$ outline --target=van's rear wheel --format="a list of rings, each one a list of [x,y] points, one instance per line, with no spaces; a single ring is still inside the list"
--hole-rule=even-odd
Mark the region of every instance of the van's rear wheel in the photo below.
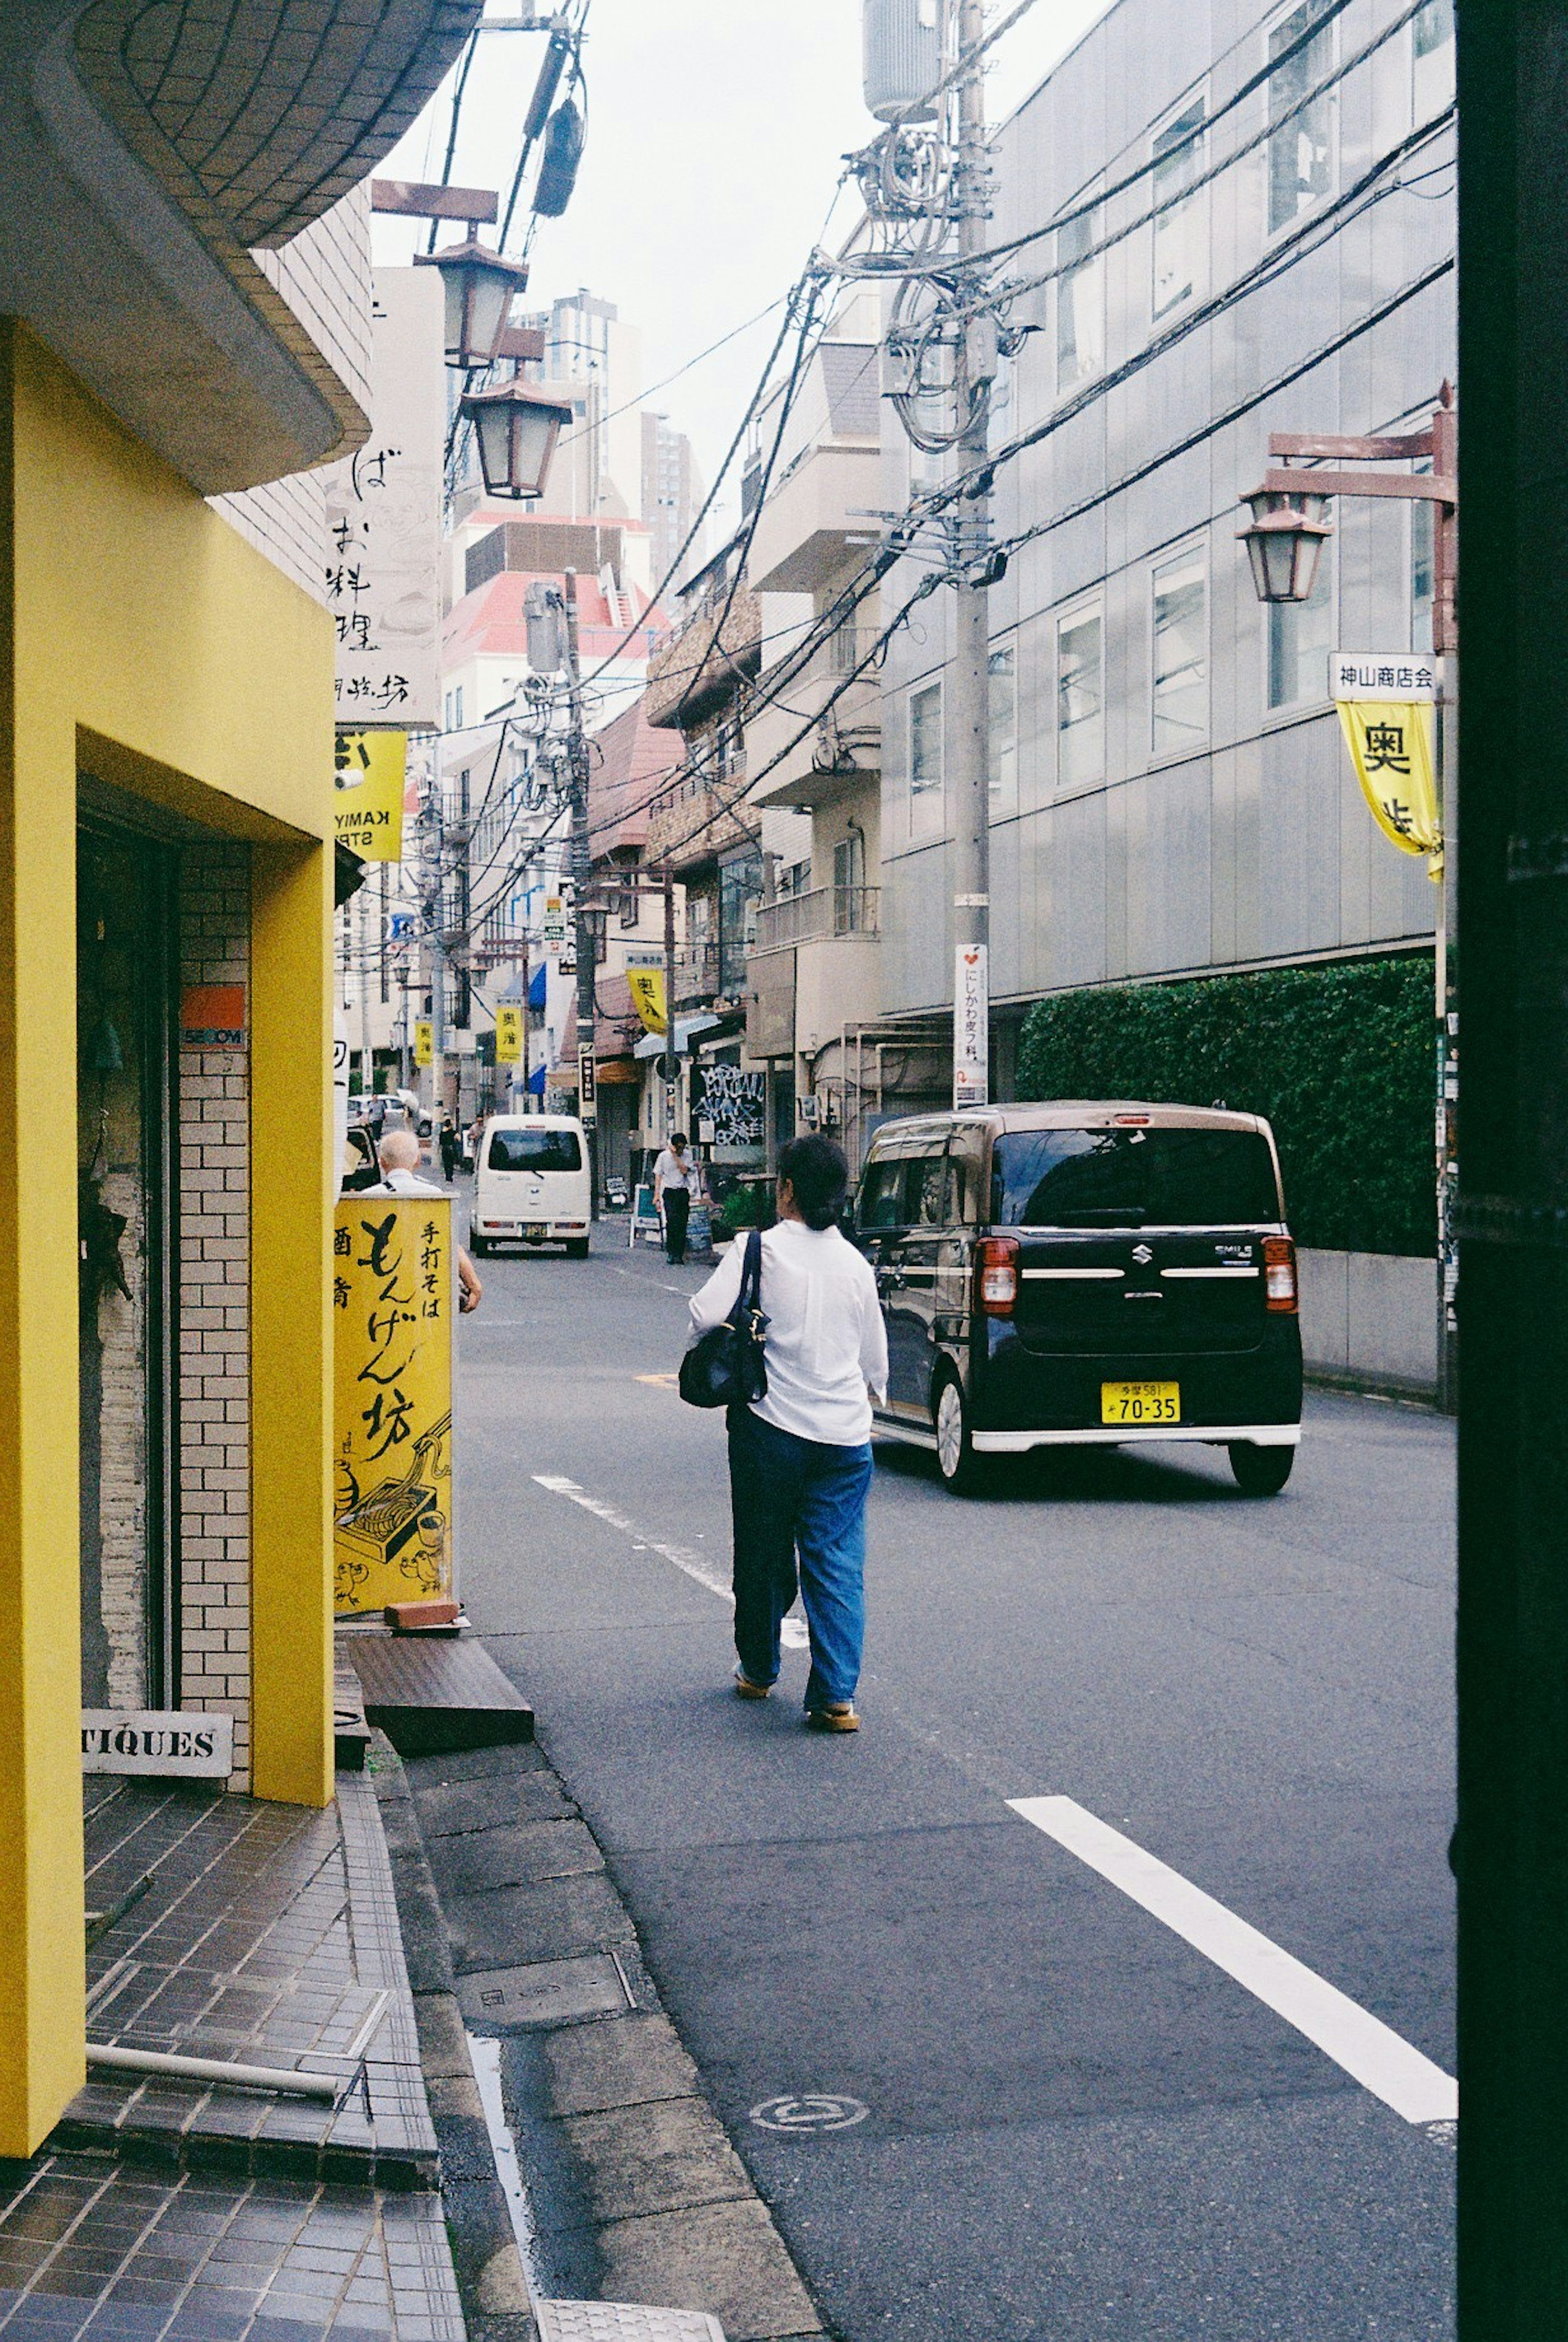
[[[590,1246],[587,1238],[567,1240],[565,1244],[565,1253],[568,1257],[578,1259],[584,1259],[589,1256]]]
[[[938,1386],[934,1410],[939,1470],[946,1486],[956,1495],[968,1496],[979,1493],[984,1478],[984,1463],[974,1451],[965,1400],[960,1384],[950,1375],[945,1375]]]
[[[1273,1496],[1282,1490],[1290,1477],[1296,1454],[1294,1446],[1262,1446],[1252,1442],[1230,1442],[1228,1452],[1233,1476],[1243,1495],[1253,1497]]]
[[[476,1258],[482,1258],[488,1256],[490,1249],[489,1241],[483,1236],[471,1233],[468,1246],[471,1256]]]

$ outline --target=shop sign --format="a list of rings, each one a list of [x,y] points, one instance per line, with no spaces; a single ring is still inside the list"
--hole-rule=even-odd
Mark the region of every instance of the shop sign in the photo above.
[[[142,1711],[87,1710],[82,1715],[82,1762],[84,1773],[217,1779],[226,1778],[233,1767],[233,1718],[229,1715],[199,1711]]]
[[[596,1062],[594,1048],[590,1046],[582,1046],[578,1052],[578,1118],[586,1126],[592,1126],[596,1120]]]
[[[989,1010],[987,947],[978,944],[959,946],[956,952],[954,1026],[954,1103],[955,1109],[988,1103]]]
[[[452,1525],[453,1259],[450,1197],[434,1194],[394,1196],[356,1196],[339,1202],[335,1217],[333,1298],[335,1336],[334,1516],[335,1608],[340,1615],[377,1611],[392,1601],[449,1595],[454,1586]]]
[[[1357,778],[1373,818],[1388,841],[1403,853],[1430,856],[1429,875],[1441,878],[1443,838],[1436,776],[1433,735],[1434,663],[1411,656],[1339,655],[1330,660],[1330,684]]]
[[[185,987],[181,998],[181,1043],[185,1047],[243,1049],[245,1044],[246,997],[245,985],[207,985]]]
[[[335,736],[335,840],[367,862],[399,863],[402,857],[406,765],[406,736],[401,731],[340,731]]]
[[[564,900],[561,896],[548,896],[545,899],[542,923],[542,935],[544,944],[559,946],[566,939],[566,920]]]
[[[415,1065],[422,1068],[430,1066],[434,1062],[434,1026],[431,1020],[416,1020],[414,1028],[414,1060]]]
[[[495,1060],[497,1064],[518,1064],[522,1054],[523,1006],[521,1003],[499,1003],[495,1008]]]
[[[662,961],[656,966],[628,966],[625,972],[634,1007],[647,1032],[662,1034],[667,1030],[664,969]]]
[[[1335,653],[1330,658],[1330,696],[1337,703],[1367,700],[1433,701],[1436,672],[1433,660],[1407,653],[1385,655]]]

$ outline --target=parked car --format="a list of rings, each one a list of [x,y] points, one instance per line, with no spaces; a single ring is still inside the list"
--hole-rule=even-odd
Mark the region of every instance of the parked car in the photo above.
[[[876,1131],[857,1190],[854,1235],[874,1267],[888,1336],[889,1386],[876,1434],[934,1448],[944,1482],[962,1493],[978,1485],[986,1457],[1046,1446],[1174,1440],[1225,1446],[1238,1486],[1249,1496],[1276,1495],[1288,1479],[1300,1436],[1302,1366],[1295,1266],[1272,1131],[1261,1117],[1215,1109],[1118,1102],[1067,1102],[976,1109],[887,1123]]]
[[[499,1241],[513,1241],[526,1245],[561,1240],[571,1256],[588,1256],[591,1206],[587,1149],[582,1123],[572,1116],[492,1116],[484,1130],[470,1220],[469,1248],[479,1256],[489,1253]]]

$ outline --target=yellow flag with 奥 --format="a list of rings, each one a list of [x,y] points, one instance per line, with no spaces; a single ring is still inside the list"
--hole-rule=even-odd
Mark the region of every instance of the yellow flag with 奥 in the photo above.
[[[402,859],[407,736],[400,731],[338,731],[335,736],[334,810],[335,841],[367,861],[398,863]]]
[[[667,1029],[664,972],[662,967],[645,968],[631,967],[625,971],[634,1006],[646,1030],[652,1033],[664,1033]]]
[[[521,1058],[522,1020],[523,1013],[521,1004],[499,1003],[495,1009],[495,1057],[497,1064],[518,1064]]]
[[[430,1020],[416,1020],[414,1028],[414,1060],[416,1066],[422,1068],[430,1066],[434,1061],[434,1025]]]
[[[1403,852],[1441,857],[1443,841],[1435,776],[1432,706],[1422,702],[1337,700],[1339,717],[1362,789],[1375,822],[1391,843]]]

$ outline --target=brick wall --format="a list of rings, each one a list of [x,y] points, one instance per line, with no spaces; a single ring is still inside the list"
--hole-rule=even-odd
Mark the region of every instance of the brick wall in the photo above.
[[[234,1788],[248,1787],[250,1666],[249,1051],[182,1047],[179,1070],[179,1486],[181,1577],[181,1705],[228,1712],[235,1717]],[[241,984],[249,986],[250,873],[245,846],[215,841],[186,849],[182,857],[180,907],[180,985]]]
[[[319,220],[277,251],[258,250],[254,257],[362,405],[367,405],[371,339],[371,268],[369,183],[355,189]],[[316,471],[300,474],[236,495],[213,498],[214,507],[250,542],[318,601],[325,601],[326,556],[324,475]]]

